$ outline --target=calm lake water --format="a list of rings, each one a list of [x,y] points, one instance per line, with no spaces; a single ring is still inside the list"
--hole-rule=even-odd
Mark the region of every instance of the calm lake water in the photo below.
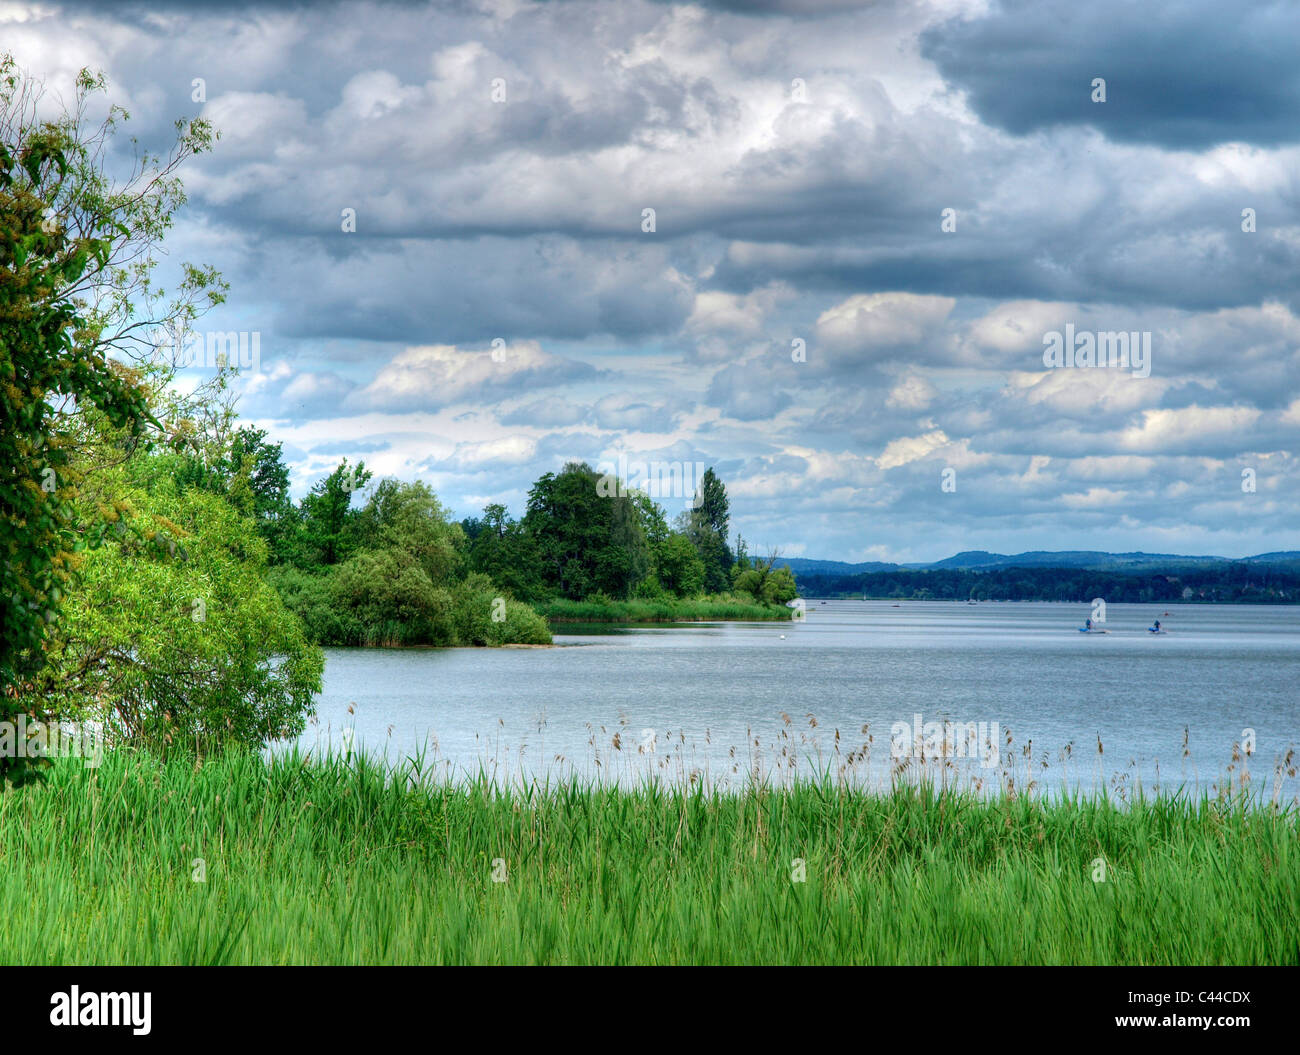
[[[551,649],[402,650],[329,649],[318,715],[300,742],[307,747],[354,748],[396,761],[422,754],[425,767],[457,779],[483,771],[501,781],[579,776],[627,782],[655,774],[672,781],[700,780],[713,787],[742,785],[756,771],[775,783],[823,769],[886,788],[900,762],[911,780],[923,767],[935,778],[985,787],[1090,788],[1172,790],[1181,783],[1211,792],[1224,782],[1236,743],[1254,731],[1255,753],[1246,761],[1254,791],[1272,798],[1276,764],[1300,738],[1300,607],[1226,606],[1109,605],[1104,635],[1077,633],[1090,608],[1072,604],[811,601],[803,622],[566,628]],[[945,748],[944,721],[975,727],[947,733],[948,761],[921,761]],[[1288,802],[1300,793],[1300,780],[1285,777],[1280,795]],[[1155,636],[1145,630],[1158,617],[1170,633]]]

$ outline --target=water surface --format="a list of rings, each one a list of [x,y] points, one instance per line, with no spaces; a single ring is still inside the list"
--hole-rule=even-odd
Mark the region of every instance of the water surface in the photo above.
[[[983,741],[972,755],[927,765],[935,777],[993,785],[1090,788],[1168,790],[1180,784],[1213,791],[1227,774],[1235,745],[1254,732],[1255,752],[1247,761],[1254,788],[1272,797],[1275,765],[1300,738],[1300,606],[1109,605],[1104,635],[1076,632],[1090,609],[1076,604],[812,601],[802,623],[722,623],[564,628],[553,649],[329,649],[318,716],[301,741],[307,746],[348,744],[396,760],[417,755],[455,779],[483,771],[500,780],[578,776],[625,780],[648,775],[734,786],[755,774],[778,781],[819,768],[886,787],[892,777],[891,730],[932,722],[983,723]],[[1157,637],[1145,631],[1156,617],[1170,632]],[[1284,800],[1300,792],[1295,779],[1285,779]],[[998,743],[996,765],[986,741]]]

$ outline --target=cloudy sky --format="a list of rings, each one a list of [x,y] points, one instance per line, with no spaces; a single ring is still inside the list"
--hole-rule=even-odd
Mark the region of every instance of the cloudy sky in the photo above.
[[[83,64],[103,69],[143,142],[157,143],[179,115],[210,117],[223,139],[185,173],[191,201],[170,240],[171,258],[216,265],[234,288],[203,327],[260,333],[260,363],[241,377],[243,414],[283,442],[299,495],[345,455],[387,475],[428,480],[460,516],[499,500],[520,514],[531,480],[573,458],[714,465],[732,494],[733,530],[786,554],[850,560],[933,560],[963,549],[1113,549],[1240,555],[1300,547],[1300,63],[1300,16],[1291,5],[1052,0],[754,0],[683,5],[636,0],[463,0],[457,3],[0,3],[0,47],[58,91]],[[1045,336],[1070,325],[1076,333],[1150,333],[1150,369],[1044,365]]]

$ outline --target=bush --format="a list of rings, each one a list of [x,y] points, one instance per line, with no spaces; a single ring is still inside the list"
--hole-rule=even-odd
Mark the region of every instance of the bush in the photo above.
[[[526,604],[511,598],[499,591],[487,576],[475,572],[459,585],[454,593],[458,643],[466,645],[551,644],[552,638],[545,620]]]
[[[332,591],[337,607],[351,614],[361,629],[359,640],[348,640],[349,644],[417,644],[451,645],[456,643],[456,622],[451,592],[433,584],[414,556],[405,550],[390,548],[357,553],[332,573]]]
[[[104,720],[110,735],[159,749],[176,744],[205,751],[222,747],[254,748],[301,733],[321,685],[323,658],[265,578],[266,549],[252,522],[220,495],[194,489],[179,494],[171,478],[149,478],[147,460],[133,478],[121,467],[103,471],[95,477],[99,501],[117,510],[116,530],[109,541],[80,561],[78,588],[68,595],[63,622],[34,692],[35,706],[64,718]]]

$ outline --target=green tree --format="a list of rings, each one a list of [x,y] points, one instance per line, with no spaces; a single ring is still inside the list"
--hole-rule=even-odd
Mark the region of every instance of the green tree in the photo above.
[[[448,588],[434,584],[414,553],[398,547],[389,547],[377,551],[363,550],[354,554],[331,572],[329,580],[331,602],[346,621],[343,625],[344,638],[337,643],[361,645],[391,645],[414,644],[455,645],[456,641],[452,595]]]
[[[684,535],[673,533],[660,546],[657,558],[657,577],[663,588],[678,597],[687,598],[698,596],[704,589],[705,568],[693,544]]]
[[[539,571],[537,547],[534,539],[519,522],[511,518],[504,504],[492,503],[485,507],[482,518],[471,518],[475,534],[469,546],[470,567],[476,572],[484,574],[513,597],[528,601],[543,599],[546,589]]]
[[[735,590],[748,593],[760,602],[771,604],[783,604],[795,598],[798,592],[794,576],[787,566],[774,567],[780,553],[772,549],[767,559],[755,559],[751,566],[737,575],[734,584]]]
[[[408,483],[385,477],[372,488],[363,507],[356,515],[352,533],[357,545],[365,549],[399,549],[412,555],[434,585],[446,586],[463,577],[465,537],[460,525],[451,521],[449,513],[424,481]]]
[[[206,752],[226,747],[259,748],[271,741],[300,734],[313,708],[313,694],[320,691],[323,656],[306,642],[300,623],[291,617],[264,576],[266,549],[253,521],[223,496],[201,489],[178,490],[165,458],[141,457],[97,476],[95,501],[111,500],[126,528],[80,559],[79,587],[69,598],[33,695],[53,705],[56,713],[103,721],[111,735],[158,750],[180,747]]]
[[[542,583],[565,598],[579,599],[598,593],[617,599],[626,599],[649,570],[649,557],[636,506],[628,496],[611,493],[600,475],[585,463],[569,463],[559,474],[547,473],[531,489],[523,526],[535,544]]]
[[[281,443],[268,443],[266,431],[251,427],[243,427],[234,434],[227,463],[229,479],[243,479],[252,503],[249,510],[261,529],[264,524],[273,523],[289,514],[292,504],[289,493],[290,481],[289,471],[283,460]]]
[[[97,465],[72,458],[90,413],[116,432],[114,459],[126,458],[147,440],[147,427],[159,423],[149,412],[152,336],[161,324],[191,321],[222,298],[225,287],[214,270],[183,265],[181,282],[170,295],[152,280],[157,248],[185,197],[176,169],[187,158],[210,148],[217,135],[206,121],[178,122],[176,143],[166,158],[141,150],[125,179],[115,179],[106,169],[110,140],[127,114],[115,105],[97,129],[85,123],[91,96],[106,89],[103,77],[84,70],[78,75],[71,104],[49,120],[43,86],[18,68],[11,54],[0,54],[0,514],[0,606],[0,720],[35,699],[25,691],[51,646],[50,631],[72,584],[76,553],[94,548],[109,530],[128,532],[118,508],[77,503],[79,489]],[[0,779],[22,784],[37,776],[37,763],[28,759],[0,759]]]
[[[0,598],[4,616],[0,633],[0,719],[11,721],[22,707],[14,701],[25,681],[39,668],[48,631],[66,594],[73,569],[73,553],[97,542],[114,517],[111,510],[89,531],[76,533],[71,509],[80,475],[71,468],[71,435],[55,409],[58,400],[70,398],[98,408],[112,423],[138,437],[150,419],[144,390],[132,373],[100,358],[75,336],[84,325],[67,291],[93,260],[104,261],[109,248],[102,238],[72,236],[65,228],[47,223],[47,213],[67,171],[63,138],[51,129],[14,144],[0,141],[0,514]],[[38,776],[38,760],[0,757],[0,778],[21,786]]]
[[[331,474],[314,485],[302,502],[301,517],[305,541],[317,563],[327,565],[337,564],[348,555],[350,541],[347,530],[357,513],[351,508],[353,495],[365,486],[372,476],[361,461],[352,467],[345,457]]]
[[[729,527],[729,500],[722,482],[710,466],[703,475],[692,507],[687,515],[687,533],[696,549],[705,568],[705,588],[710,592],[725,591],[730,584],[729,571],[734,560],[727,543]]]

